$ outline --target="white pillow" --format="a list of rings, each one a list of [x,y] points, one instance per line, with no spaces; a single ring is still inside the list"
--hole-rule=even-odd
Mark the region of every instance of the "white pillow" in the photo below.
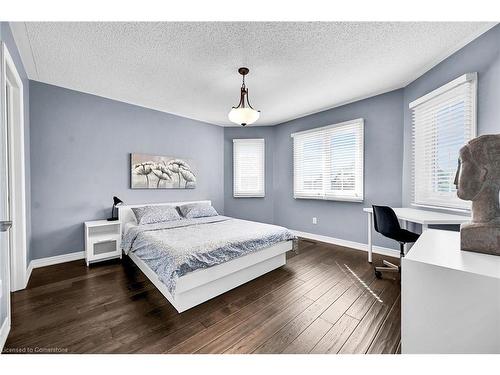
[[[182,215],[186,218],[190,219],[195,218],[206,217],[217,216],[218,214],[216,210],[210,204],[206,203],[194,203],[190,204],[183,205],[178,207]]]
[[[171,206],[143,206],[141,207],[137,207],[131,208],[136,217],[138,225],[149,224],[178,220],[182,219],[181,218],[176,208]]]

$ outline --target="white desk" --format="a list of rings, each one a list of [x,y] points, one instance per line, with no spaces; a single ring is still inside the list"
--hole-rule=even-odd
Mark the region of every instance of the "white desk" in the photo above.
[[[403,354],[494,353],[500,353],[500,256],[482,254],[460,250],[460,232],[429,229],[422,234],[409,253],[402,261],[401,310],[401,341]]]
[[[428,225],[438,225],[461,224],[470,221],[470,216],[458,215],[425,210],[410,208],[393,208],[397,216],[403,223],[403,228],[407,229],[407,223],[410,222],[417,223],[422,225],[422,231],[428,230]],[[373,209],[370,207],[362,210],[368,213],[368,262],[372,263],[372,258],[373,244],[372,239],[373,217]]]

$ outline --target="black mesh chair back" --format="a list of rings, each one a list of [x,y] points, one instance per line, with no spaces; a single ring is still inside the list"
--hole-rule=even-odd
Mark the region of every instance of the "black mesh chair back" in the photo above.
[[[374,227],[376,231],[387,237],[392,238],[401,231],[401,228],[397,217],[394,211],[391,207],[385,206],[379,206],[373,205],[374,223]]]

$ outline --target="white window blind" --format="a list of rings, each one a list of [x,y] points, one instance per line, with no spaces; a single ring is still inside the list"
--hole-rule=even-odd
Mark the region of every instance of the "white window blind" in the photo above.
[[[409,104],[412,112],[413,143],[412,147],[413,157],[413,204],[423,206],[458,209],[466,209],[470,208],[470,202],[461,200],[457,197],[454,182],[457,167],[460,148],[476,135],[476,97],[477,77],[476,73],[468,73],[424,96]]]
[[[293,140],[294,186],[294,198],[357,201],[363,201],[363,172],[364,126],[363,118],[292,134]]]
[[[265,197],[265,143],[264,139],[233,139],[233,197]]]

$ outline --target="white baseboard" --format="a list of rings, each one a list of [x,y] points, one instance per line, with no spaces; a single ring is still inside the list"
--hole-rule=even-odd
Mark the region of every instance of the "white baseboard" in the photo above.
[[[30,262],[27,269],[26,274],[26,280],[24,288],[26,288],[28,284],[30,278],[34,267],[33,262],[34,261],[30,261]]]
[[[331,244],[342,246],[364,251],[368,252],[368,246],[367,244],[351,241],[337,238],[321,235],[304,232],[295,230],[291,230],[298,236],[304,238],[318,241]],[[373,246],[373,252],[379,254],[399,258],[399,251],[397,250],[379,246]]]
[[[27,285],[33,269],[57,264],[67,262],[83,259],[85,258],[85,252],[83,251],[56,256],[32,260],[29,264],[26,274],[26,283]],[[366,244],[342,239],[321,235],[315,234],[294,230],[292,230],[297,236],[309,239],[332,244],[351,248],[359,250],[368,251],[368,245]],[[394,257],[399,257],[399,251],[385,247],[373,246],[373,252],[384,255]]]
[[[33,269],[53,265],[83,259],[85,258],[85,251],[81,251],[62,255],[44,258],[36,259],[30,261],[26,274],[26,285],[27,285]]]
[[[58,264],[83,259],[85,258],[85,254],[85,251],[76,252],[45,258],[35,259],[30,262],[30,267],[34,268],[38,268]]]
[[[10,321],[10,316],[5,319],[5,320],[0,329],[0,353],[1,353],[3,349],[7,339],[8,335],[10,331],[11,322]]]

